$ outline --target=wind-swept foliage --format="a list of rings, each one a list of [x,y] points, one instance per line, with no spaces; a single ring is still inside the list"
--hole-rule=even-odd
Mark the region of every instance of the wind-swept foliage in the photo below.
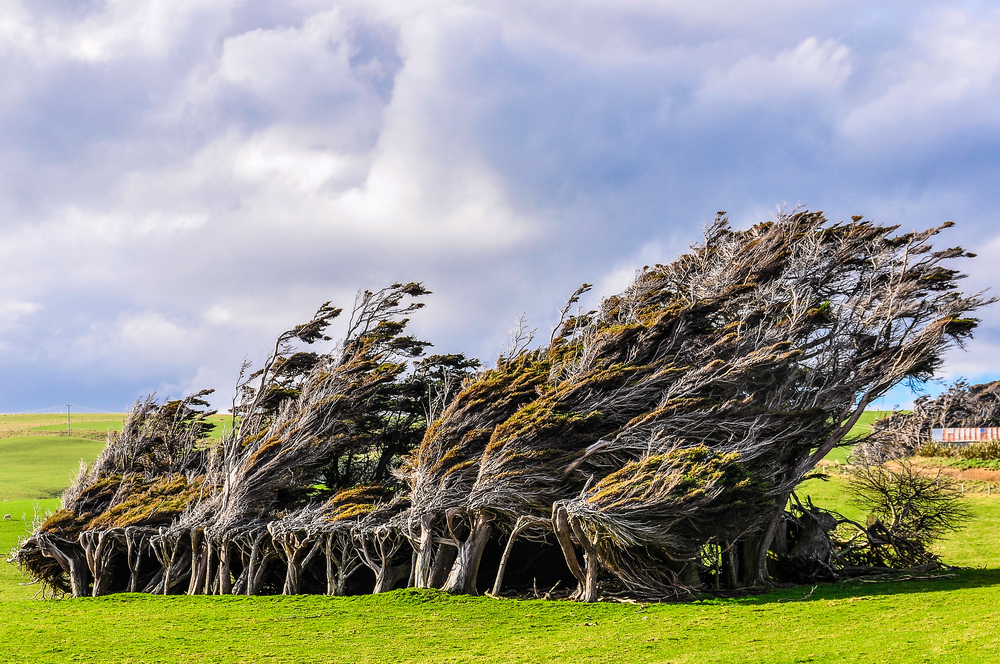
[[[957,290],[959,275],[946,261],[972,255],[960,249],[933,250],[930,240],[951,224],[908,234],[861,219],[831,224],[818,212],[789,213],[740,231],[721,214],[706,230],[705,240],[670,264],[643,268],[625,292],[603,299],[594,311],[575,309],[591,287],[585,285],[571,296],[547,345],[532,347],[530,334],[518,333],[493,368],[458,354],[419,358],[430,344],[405,335],[406,322],[427,291],[415,283],[359,294],[344,341],[329,352],[307,352],[296,346],[328,341],[325,332],[340,311],[325,303],[310,322],[283,333],[262,369],[241,379],[233,432],[212,449],[191,433],[163,438],[160,470],[140,471],[121,460],[82,475],[76,494],[112,495],[105,478],[118,477],[122,498],[102,498],[95,512],[78,501],[45,523],[16,555],[21,566],[56,589],[98,594],[125,587],[163,592],[240,592],[379,592],[403,584],[474,594],[489,581],[495,593],[540,581],[577,583],[573,596],[592,602],[603,592],[667,598],[708,582],[732,587],[769,582],[768,550],[789,533],[788,523],[822,520],[806,507],[796,516],[785,509],[793,490],[844,437],[869,404],[899,382],[930,379],[947,348],[968,338],[978,322],[971,314],[989,300]],[[99,527],[51,539],[64,522],[97,524],[115,509],[135,515],[174,482],[169,504],[186,501],[166,522],[138,518],[131,545],[101,544]],[[772,560],[830,566],[830,555],[780,555]],[[128,556],[131,581],[113,572],[116,557]]]
[[[935,445],[932,439],[932,429],[955,427],[1000,427],[1000,381],[974,385],[960,379],[952,384],[937,397],[921,396],[914,401],[913,409],[908,412],[896,412],[873,423],[872,434],[859,443],[854,453],[858,459],[870,463],[908,457],[918,453],[932,455],[939,453],[949,455],[956,450],[946,445]]]

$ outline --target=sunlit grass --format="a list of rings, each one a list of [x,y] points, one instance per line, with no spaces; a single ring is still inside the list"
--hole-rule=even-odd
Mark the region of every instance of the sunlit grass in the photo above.
[[[316,596],[276,597],[209,597],[120,595],[84,600],[29,601],[38,586],[19,586],[20,577],[12,566],[0,568],[0,636],[4,637],[3,661],[46,662],[548,662],[880,662],[1000,662],[1000,642],[993,629],[1000,615],[1000,554],[1000,495],[973,494],[967,497],[976,519],[939,545],[946,563],[991,569],[940,572],[935,579],[904,581],[862,580],[785,588],[759,595],[658,605],[497,600],[489,598],[453,597],[434,591],[399,590],[385,595],[332,598]],[[812,480],[801,487],[798,495],[857,519],[866,516],[850,503],[846,477],[834,473],[828,481]],[[0,523],[0,549],[7,550],[28,532],[34,509],[54,509],[58,500],[0,502],[13,519]],[[26,463],[46,463],[40,446],[34,455],[28,449],[8,472],[8,479],[18,476]],[[58,439],[32,437],[36,446]]]

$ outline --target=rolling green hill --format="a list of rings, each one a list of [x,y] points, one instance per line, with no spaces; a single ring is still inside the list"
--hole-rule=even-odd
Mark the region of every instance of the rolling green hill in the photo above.
[[[0,439],[0,500],[55,498],[67,487],[80,465],[81,460],[89,463],[95,459],[105,444],[102,438],[98,440],[63,436],[20,436]]]

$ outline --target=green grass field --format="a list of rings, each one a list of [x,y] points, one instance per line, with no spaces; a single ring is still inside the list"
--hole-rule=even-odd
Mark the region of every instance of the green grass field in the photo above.
[[[0,501],[22,499],[53,498],[59,496],[69,483],[79,467],[81,459],[89,463],[95,459],[104,445],[104,441],[72,437],[40,436],[24,436],[20,437],[0,438]]]
[[[1000,639],[993,630],[1000,614],[1000,495],[971,494],[967,497],[976,517],[967,529],[950,537],[939,549],[947,562],[971,568],[934,574],[934,579],[905,581],[860,580],[781,589],[757,596],[654,605],[500,600],[449,596],[438,592],[403,590],[384,595],[343,598],[314,597],[161,597],[122,595],[80,600],[29,600],[38,586],[25,586],[11,565],[0,570],[0,661],[49,662],[680,662],[1000,662]],[[0,523],[0,549],[9,550],[28,531],[35,509],[54,509],[57,500],[34,501],[27,496],[1,504],[14,519]],[[819,504],[862,517],[849,503],[845,477],[833,474],[829,481],[812,480],[799,491]],[[48,460],[39,436],[37,453],[25,446],[16,465],[45,465]],[[0,483],[19,476],[18,468],[8,468]]]
[[[69,423],[65,414],[55,414],[0,414],[0,438],[5,437],[29,435],[77,435],[103,441],[109,431],[121,431],[124,414],[72,414]],[[232,427],[232,421],[229,415],[217,414],[209,417],[208,421],[217,426],[208,434],[211,439],[217,439]]]
[[[0,435],[15,435],[29,431],[50,431],[62,433],[67,432],[67,413],[55,413],[53,414],[0,414]],[[118,430],[121,425],[124,414],[112,414],[71,413],[70,423],[73,429],[96,430],[104,432],[109,429]]]

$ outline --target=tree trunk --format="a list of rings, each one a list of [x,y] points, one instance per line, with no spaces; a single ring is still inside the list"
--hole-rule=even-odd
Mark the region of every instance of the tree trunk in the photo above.
[[[162,578],[159,584],[153,589],[152,593],[167,595],[174,586],[183,582],[190,575],[190,569],[177,578],[176,570],[184,568],[188,563],[190,552],[183,547],[180,535],[167,534],[161,527],[158,535],[151,543],[151,548],[162,568]]]
[[[111,575],[111,558],[114,552],[115,544],[115,536],[109,531],[102,531],[98,537],[98,543],[95,552],[95,561],[98,569],[94,576],[95,581],[94,586],[94,596],[100,596],[108,593],[112,584],[113,578]]]
[[[210,537],[206,534],[203,541],[204,553],[205,560],[203,562],[204,578],[201,582],[202,588],[202,593],[207,595],[212,594],[213,574],[212,575],[213,567],[214,547]]]
[[[74,557],[68,558],[72,592],[74,597],[83,597],[87,596],[88,578],[88,570],[82,559]]]
[[[251,557],[252,570],[248,577],[247,595],[258,595],[263,586],[268,568],[271,561],[278,556],[273,538],[269,547],[266,540],[270,538],[270,534],[265,528],[255,537]]]
[[[235,581],[232,588],[232,594],[237,595],[245,595],[248,584],[248,567],[245,566]]]
[[[157,594],[163,579],[163,571],[161,568],[150,580],[142,590],[143,593]]]
[[[590,603],[598,601],[598,590],[597,577],[600,564],[596,546],[575,519],[568,518],[569,524],[581,545],[584,549],[585,575],[582,591],[578,599],[584,602]]]
[[[348,575],[343,572],[343,568],[338,569],[337,581],[334,593],[335,596],[346,596],[347,592],[346,584],[347,586]]]
[[[737,589],[739,582],[739,558],[735,550],[736,544],[727,541],[723,543],[721,557],[722,568],[721,573],[726,588],[731,589]]]
[[[353,547],[353,541],[343,532],[327,534],[324,538],[324,546],[326,558],[327,580],[327,595],[334,596],[341,596],[346,595],[348,578],[363,564],[361,558]]]
[[[190,532],[191,550],[191,560],[190,579],[187,594],[192,595],[201,594],[204,586],[204,570],[207,561],[203,543],[204,537],[204,531],[200,528],[195,528]]]
[[[218,595],[225,595],[232,594],[233,589],[231,575],[231,557],[232,555],[231,546],[227,536],[223,535],[219,543],[219,560],[218,583]]]
[[[178,586],[188,579],[191,573],[191,551],[185,548],[178,542],[175,546],[168,566],[164,574],[162,594],[169,595],[174,587]],[[174,573],[178,570],[182,572],[179,576]]]
[[[338,595],[337,590],[338,583],[337,572],[338,567],[334,561],[333,542],[333,535],[329,533],[323,536],[323,543],[326,566],[326,579],[327,583],[326,596],[333,596]]]
[[[459,544],[456,559],[444,588],[448,593],[474,595],[478,594],[476,588],[476,581],[481,560],[485,547],[492,531],[492,518],[479,513],[470,527],[470,531],[466,539]]]
[[[439,589],[444,587],[458,554],[458,547],[451,544],[440,543],[437,547],[430,578],[429,587]]]
[[[253,580],[258,567],[260,563],[260,535],[256,536],[252,536],[251,551],[250,557],[244,571],[246,575],[245,594],[249,596],[253,594],[252,591]]]
[[[138,592],[139,577],[141,560],[144,546],[148,535],[138,528],[125,528],[126,555],[127,565],[129,569],[129,584],[126,591],[130,593]]]
[[[564,507],[558,504],[553,509],[553,529],[569,569],[578,582],[577,595],[584,595],[587,583],[587,575],[581,565],[572,541],[572,529],[569,524],[568,514]]]
[[[498,567],[497,572],[493,586],[489,594],[495,597],[499,596],[501,589],[509,557],[514,543],[520,531],[516,527],[511,533],[505,547]]]
[[[286,570],[285,581],[282,590],[282,595],[293,595],[298,594],[299,588],[299,575],[300,569],[294,555],[286,558]]]
[[[596,548],[583,531],[568,514],[564,506],[557,503],[554,507],[552,525],[568,566],[579,584],[576,594],[577,599],[586,602],[595,602],[598,598],[597,576],[599,564]],[[584,566],[581,566],[572,540],[574,534],[584,549]]]
[[[410,570],[409,564],[395,566],[388,564],[379,569],[376,578],[376,583],[373,592],[375,594],[391,591],[397,582],[408,575]]]
[[[254,575],[250,578],[250,583],[247,589],[247,595],[258,595],[261,591],[269,564],[274,557],[274,553],[266,553],[261,558],[257,565]]]
[[[73,597],[84,597],[89,595],[88,582],[89,570],[84,558],[65,552],[47,537],[39,537],[38,541],[42,547],[43,554],[56,560],[70,579],[71,590]],[[70,547],[75,546],[70,543]]]
[[[771,578],[767,567],[768,554],[777,531],[779,522],[784,519],[784,510],[790,496],[790,491],[780,495],[776,503],[778,507],[769,520],[757,543],[755,554],[752,560],[750,574],[746,577],[749,585],[767,587],[771,585]]]
[[[749,535],[744,539],[737,542],[736,546],[737,550],[737,566],[739,573],[739,587],[748,587],[756,584],[758,576],[758,556],[760,549],[760,543],[763,537],[763,533],[757,532]]]
[[[598,601],[598,593],[597,574],[599,566],[599,562],[595,553],[588,552],[584,554],[584,558],[586,565],[586,576],[582,594],[579,599],[584,602],[591,603]]]
[[[89,531],[80,533],[78,539],[85,552],[86,560],[93,579],[92,596],[96,597],[107,594],[111,579],[108,574],[108,567],[113,547],[113,535],[107,530]]]
[[[357,534],[357,540],[360,545],[360,553],[365,565],[374,571],[377,576],[373,593],[389,592],[400,578],[406,578],[410,572],[410,561],[398,566],[392,564],[395,557],[405,539],[402,535],[391,529],[377,529],[369,534]],[[373,544],[377,547],[377,554],[374,558],[370,553],[368,541],[370,536],[373,540]]]
[[[496,577],[491,593],[492,596],[499,596],[506,569],[513,545],[520,533],[531,526],[543,523],[552,524],[547,520],[523,516],[518,518],[508,540],[501,558]]]
[[[294,534],[287,534],[277,539],[285,552],[286,562],[286,577],[282,592],[283,595],[293,595],[300,593],[301,573],[310,563],[319,549],[321,540],[312,540],[305,536],[301,538]],[[312,544],[311,549],[303,556],[309,544]]]
[[[416,558],[414,570],[414,585],[418,588],[432,588],[434,542],[433,533],[433,524],[437,516],[433,514],[426,514],[421,517],[420,524],[420,538],[416,553]]]
[[[265,572],[271,556],[264,549],[264,540],[270,534],[265,530],[261,530],[255,535],[251,535],[252,539],[252,543],[250,559],[246,569],[246,587],[245,591],[246,595],[256,595],[259,591],[263,582]]]
[[[789,561],[799,569],[809,569],[811,578],[836,578],[832,565],[833,552],[829,533],[837,527],[838,523],[836,518],[829,514],[818,510],[814,511],[807,511],[803,510],[801,517],[802,528],[795,544],[787,554]]]

